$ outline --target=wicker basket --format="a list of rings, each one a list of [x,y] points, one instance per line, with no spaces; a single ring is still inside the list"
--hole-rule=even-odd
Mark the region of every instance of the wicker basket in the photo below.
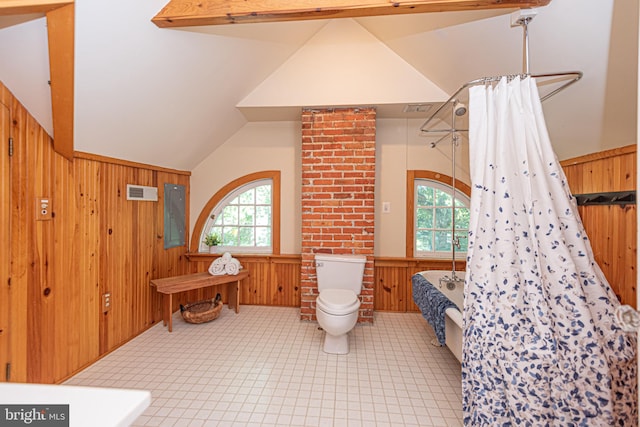
[[[184,305],[180,305],[181,315],[186,322],[196,324],[208,322],[216,319],[219,315],[223,306],[221,299],[220,294],[216,294],[216,298],[197,302]]]

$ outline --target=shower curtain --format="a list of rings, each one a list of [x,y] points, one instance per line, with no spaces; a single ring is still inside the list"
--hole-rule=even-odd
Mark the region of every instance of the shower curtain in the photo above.
[[[464,422],[468,426],[637,426],[635,335],[623,332],[614,322],[614,312],[619,303],[594,258],[563,172],[553,152],[547,131],[535,79],[527,78],[508,81],[505,76],[496,86],[477,86],[470,89],[470,116],[469,135],[472,185],[471,218],[465,289],[463,360],[462,369]]]

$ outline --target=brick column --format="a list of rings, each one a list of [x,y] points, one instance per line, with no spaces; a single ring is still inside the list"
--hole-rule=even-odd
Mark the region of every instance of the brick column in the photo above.
[[[314,258],[315,253],[366,255],[367,259],[362,288],[359,322],[373,322],[373,283],[375,155],[375,128],[376,111],[372,108],[335,108],[337,109],[304,110],[302,114],[302,213],[301,320],[315,320],[315,300],[318,294]]]

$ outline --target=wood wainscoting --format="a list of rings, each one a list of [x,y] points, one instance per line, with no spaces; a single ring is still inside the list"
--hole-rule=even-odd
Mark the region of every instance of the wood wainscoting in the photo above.
[[[275,255],[253,256],[234,255],[250,273],[250,277],[242,282],[240,294],[240,304],[300,307],[300,275],[301,255]],[[434,260],[411,258],[377,257],[374,261],[374,310],[394,312],[419,312],[418,307],[413,303],[411,277],[420,271],[435,270],[452,271],[452,264],[451,260]],[[199,254],[188,254],[190,273],[204,272],[218,255]],[[632,286],[628,288],[623,286],[613,287],[616,294],[627,295],[629,305],[635,297],[635,280],[628,279]],[[192,302],[196,298],[202,299],[214,297],[214,291],[210,289],[190,297]],[[456,270],[463,271],[465,267],[465,261],[456,261]],[[222,291],[223,301],[227,302],[227,295]],[[174,303],[174,310],[178,310],[178,303]]]
[[[636,307],[637,270],[637,216],[636,203],[624,205],[591,205],[579,206],[579,212],[592,247],[595,259],[621,302]],[[569,184],[572,194],[587,194],[604,192],[637,191],[636,170],[637,164],[636,145],[628,146],[561,161],[561,163]]]
[[[437,270],[452,271],[453,267],[451,260],[434,260],[411,258],[399,258],[379,257],[374,260],[374,310],[379,311],[410,312],[418,312],[419,308],[413,303],[411,277],[420,271]],[[464,270],[466,263],[462,261],[456,261],[456,271]]]
[[[244,269],[249,270],[249,277],[243,281],[240,287],[240,304],[300,307],[301,294],[300,285],[300,275],[301,255],[247,255],[233,254],[234,258],[239,260]],[[187,255],[189,261],[189,272],[194,273],[207,271],[211,263],[220,255],[199,253],[192,253]],[[205,291],[204,298],[212,298],[214,291],[210,289]],[[221,292],[224,302],[228,301],[225,291]]]
[[[301,255],[266,255],[262,256],[234,255],[249,272],[251,276],[244,280],[241,286],[240,297],[240,304],[300,307],[300,277]],[[452,261],[397,258],[374,258],[374,309],[378,311],[392,311],[396,312],[419,311],[412,300],[411,278],[413,274],[426,270],[452,270]],[[189,261],[189,272],[193,273],[207,271],[208,267],[219,255],[198,253],[186,255]],[[212,298],[215,290],[206,290],[202,298]],[[465,261],[456,262],[457,269],[464,269]],[[223,302],[228,300],[222,291]],[[179,307],[174,303],[174,311]]]

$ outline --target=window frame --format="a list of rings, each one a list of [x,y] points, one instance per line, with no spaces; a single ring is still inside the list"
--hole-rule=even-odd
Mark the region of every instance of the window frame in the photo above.
[[[421,170],[407,170],[406,193],[407,198],[406,211],[406,251],[405,256],[408,258],[431,259],[446,259],[444,253],[434,253],[427,256],[416,256],[415,245],[415,196],[416,180],[428,180],[438,182],[452,188],[453,178],[447,175],[438,172]],[[455,189],[459,192],[465,195],[470,199],[471,189],[466,183],[456,179],[455,185]],[[467,253],[460,251],[460,254]],[[461,255],[460,259],[464,259]]]
[[[271,250],[267,252],[258,250],[244,249],[235,250],[239,247],[231,246],[227,247],[230,251],[246,254],[280,254],[280,206],[281,198],[280,171],[263,171],[246,175],[230,182],[217,191],[205,205],[201,211],[193,231],[190,248],[190,252],[204,254],[200,249],[200,238],[212,212],[218,205],[226,199],[232,194],[240,189],[257,181],[268,180],[272,180],[272,241]]]

